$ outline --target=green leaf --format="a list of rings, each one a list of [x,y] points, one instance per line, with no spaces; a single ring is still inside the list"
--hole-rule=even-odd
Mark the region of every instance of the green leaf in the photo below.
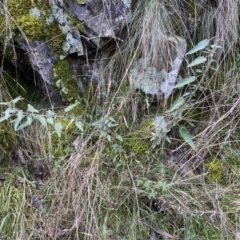
[[[121,142],[123,142],[123,139],[121,135],[117,135],[116,138]]]
[[[159,180],[156,185],[156,187],[162,190],[163,191],[167,191],[168,189],[168,184],[165,182],[161,180]]]
[[[29,126],[29,122],[27,121],[24,122],[24,123],[19,126],[16,130],[17,131],[21,130],[26,127]]]
[[[27,121],[26,121],[17,128],[16,131],[22,130],[24,128],[30,125],[31,125],[31,124],[33,120],[32,116],[28,116],[27,119]]]
[[[116,120],[115,120],[111,117],[107,118],[112,122],[116,122]]]
[[[139,179],[136,180],[136,185],[139,186],[143,185],[143,180]]]
[[[49,110],[46,112],[47,116],[48,117],[55,117],[56,115],[56,113],[54,111],[50,110]]]
[[[196,147],[189,132],[186,128],[187,127],[182,126],[179,128],[179,132],[181,136],[185,141],[187,143],[192,147],[192,149],[196,150]]]
[[[195,76],[191,76],[180,80],[173,88],[179,88],[184,86],[195,81],[196,79],[196,77]]]
[[[32,106],[33,105],[28,104],[28,108],[27,111],[33,113],[39,113],[39,111]]]
[[[64,109],[64,112],[69,112],[70,111],[78,105],[79,105],[79,102],[77,102],[75,103],[70,105]]]
[[[152,183],[152,181],[148,180],[144,182],[144,187],[146,191],[147,189],[147,191],[151,189]]]
[[[33,117],[31,116],[27,116],[27,120],[29,124],[30,125],[31,125],[33,121]]]
[[[41,123],[44,128],[45,126],[46,128],[47,124],[46,118],[40,115],[36,115],[35,118],[36,119]]]
[[[48,117],[46,120],[48,124],[53,125],[54,125],[54,119],[52,117]]]
[[[0,122],[2,122],[6,120],[7,120],[6,116],[0,118]]]
[[[17,114],[17,118],[19,121],[20,122],[22,120],[23,116],[23,111],[22,110],[18,110]]]
[[[187,51],[186,55],[192,54],[205,48],[209,45],[210,41],[207,39],[200,41],[197,45],[188,52]]]
[[[21,121],[22,120],[24,116],[23,115],[23,111],[22,110],[18,110],[17,115],[17,117],[14,121],[14,130],[17,131],[18,126]]]
[[[8,119],[11,115],[12,114],[18,112],[16,111],[18,110],[9,108],[7,109],[6,109],[4,113],[5,113],[5,118]]]
[[[61,137],[62,128],[63,128],[61,123],[57,122],[54,124],[54,128],[59,138]]]
[[[18,97],[10,101],[10,102],[15,104],[16,103],[19,101],[25,99],[20,96],[18,96]]]
[[[165,136],[166,141],[170,143],[171,145],[171,141],[169,137],[167,136]]]
[[[83,126],[84,128],[84,126],[82,122],[81,121],[77,121],[76,120],[75,125],[79,130],[83,132],[84,130]]]
[[[205,57],[200,56],[200,57],[197,58],[192,61],[187,67],[192,67],[200,64],[206,62],[207,58]]]
[[[170,109],[166,112],[171,112],[177,109],[179,109],[179,107],[180,107],[185,103],[185,99],[182,97],[180,97],[174,101],[170,107]]]
[[[107,137],[108,142],[111,142],[111,136],[109,135],[105,136]]]
[[[157,194],[157,192],[153,189],[151,189],[151,191],[148,195],[148,199],[152,199],[156,198]]]

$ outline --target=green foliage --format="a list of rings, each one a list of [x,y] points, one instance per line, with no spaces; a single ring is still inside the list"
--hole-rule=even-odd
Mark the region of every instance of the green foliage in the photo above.
[[[112,136],[111,136],[113,133],[112,129],[113,129],[118,125],[115,120],[111,117],[105,117],[91,124],[96,130],[96,134],[101,138],[105,138],[106,139],[110,142],[112,141]]]
[[[75,102],[76,100],[80,100],[80,92],[75,78],[73,77],[68,64],[67,60],[59,60],[58,62],[54,64],[54,68],[53,68],[56,81],[56,86],[59,92],[63,98],[69,102]]]
[[[20,33],[24,33],[26,37],[31,40],[51,41],[50,43],[54,52],[62,53],[63,51],[62,47],[65,40],[65,36],[64,36],[59,28],[57,23],[54,19],[48,23],[46,19],[52,18],[52,11],[48,1],[38,1],[24,0],[20,1],[8,0],[6,7],[6,13],[0,15],[0,29],[3,34],[6,46],[10,39]],[[10,14],[11,18],[9,23],[9,17],[6,17]],[[10,29],[5,29],[7,25]],[[37,14],[33,12],[37,12]]]
[[[153,147],[155,147],[161,143],[161,139],[165,138],[169,142],[171,141],[167,136],[167,134],[173,127],[178,126],[180,135],[184,140],[192,149],[196,150],[196,147],[192,139],[192,137],[185,126],[179,124],[183,119],[182,115],[184,107],[192,108],[195,101],[192,101],[192,97],[194,97],[196,90],[195,86],[193,91],[184,93],[183,95],[174,100],[174,101],[166,111],[166,114],[172,116],[168,119],[174,119],[170,122],[165,116],[160,116],[163,117],[162,123],[164,120],[164,125],[160,124],[162,125],[154,130],[152,134],[153,136],[151,140],[153,143]],[[210,41],[206,39],[198,43],[194,48],[189,51],[186,55],[190,55],[204,49],[209,45]],[[197,78],[195,76],[191,76],[184,79],[180,78],[178,83],[176,84],[174,88],[181,88],[194,82]],[[210,60],[205,64],[211,65],[213,61],[213,55],[219,46],[211,45],[211,50],[207,50],[207,56]],[[186,67],[191,67],[202,64],[207,61],[206,57],[201,56],[195,59]],[[186,123],[191,124],[190,120]]]
[[[83,123],[75,116],[70,115],[65,117],[66,116],[59,117],[54,111],[48,110],[45,114],[41,113],[31,105],[29,103],[26,112],[16,107],[16,103],[24,99],[22,97],[18,97],[8,102],[4,102],[0,103],[0,105],[6,105],[8,106],[4,112],[2,117],[0,118],[0,122],[6,121],[11,119],[14,124],[14,130],[17,131],[21,130],[27,127],[32,125],[33,121],[38,120],[45,129],[48,125],[53,126],[55,131],[52,133],[56,133],[59,138],[61,138],[62,131],[67,132],[73,129],[74,126],[83,132]],[[77,102],[72,105],[68,106],[65,110],[65,112],[69,113],[80,104]]]
[[[152,181],[148,179],[148,180],[141,179],[137,179],[136,182],[137,188],[138,186],[138,191],[140,195],[148,195],[146,196],[150,199],[155,199],[155,198],[165,194],[166,195],[168,190],[168,186],[167,182],[160,180],[156,182]]]
[[[206,171],[207,169],[206,181],[210,183],[214,183],[214,182],[222,180],[224,172],[224,167],[223,169],[222,161],[220,159],[214,158],[210,158],[208,162],[206,164],[205,162]]]
[[[150,140],[151,138],[151,133],[155,130],[154,123],[152,119],[147,119],[140,125],[138,129],[131,133],[129,140],[127,142],[127,148],[131,151],[140,156],[150,150],[151,146]]]
[[[0,203],[1,201],[0,210],[0,217],[1,221],[0,226],[0,237],[3,238],[10,236],[14,239],[22,239],[26,237],[27,225],[29,228],[30,224],[27,222],[28,214],[33,214],[30,208],[28,206],[28,211],[26,211],[27,205],[27,201],[29,201],[28,195],[28,191],[29,187],[26,179],[20,176],[21,174],[15,169],[10,175],[10,173],[5,176],[6,178],[4,182],[0,182]]]
[[[215,65],[213,57],[216,46],[211,46],[203,54],[201,61],[193,56],[189,56],[192,75],[179,80],[175,87],[177,93],[171,105],[164,111],[152,111],[152,106],[147,106],[148,120],[142,111],[136,119],[143,123],[136,127],[136,121],[130,122],[133,118],[130,111],[126,107],[128,116],[121,119],[117,111],[121,112],[129,95],[119,91],[120,98],[115,98],[117,94],[113,91],[114,99],[109,96],[103,107],[99,105],[95,106],[98,113],[90,112],[88,102],[84,105],[78,91],[76,81],[72,76],[67,61],[60,61],[56,63],[54,72],[62,95],[71,104],[57,113],[50,110],[38,110],[39,108],[29,104],[22,108],[17,104],[21,101],[21,97],[11,100],[1,100],[1,124],[8,124],[14,134],[23,134],[22,141],[28,158],[35,162],[35,153],[41,161],[46,161],[49,166],[50,178],[35,182],[43,193],[42,195],[49,207],[45,213],[36,209],[32,211],[28,199],[32,190],[29,186],[21,187],[14,175],[8,174],[6,182],[1,182],[0,196],[1,208],[0,238],[13,239],[35,238],[104,239],[132,239],[141,240],[150,238],[149,232],[154,229],[165,239],[164,231],[170,233],[176,239],[235,239],[236,228],[239,224],[238,212],[239,208],[238,192],[240,175],[238,147],[225,149],[224,162],[216,157],[209,160],[205,165],[207,185],[203,179],[202,165],[195,169],[195,164],[199,165],[198,157],[204,160],[205,150],[211,153],[212,147],[200,141],[201,133],[193,139],[191,130],[188,125],[194,126],[189,118],[193,118],[205,109],[195,108],[199,101],[207,101],[211,108],[211,112],[218,108],[220,102],[209,103],[211,100],[209,96],[205,99],[196,95],[196,91],[200,89],[202,82],[208,84],[207,71]],[[137,35],[134,44],[129,44],[132,53],[142,37],[145,41],[140,52],[148,57],[149,46],[152,47],[150,55],[155,52],[156,60],[160,58],[156,49],[163,47],[153,40],[148,45],[150,36],[162,35],[149,30],[153,20],[155,30],[162,32],[159,19],[159,8],[161,1],[143,1],[138,1],[137,15],[141,9],[146,13],[145,18],[138,17],[137,25],[144,19],[142,26],[147,31],[143,36]],[[175,162],[171,153],[172,149],[165,149],[165,140],[173,143],[174,147],[178,148],[178,139],[179,135],[192,148],[200,151],[188,156],[184,149],[184,162]],[[209,40],[203,40],[192,49],[187,55],[198,53],[209,44]],[[209,125],[206,134],[211,133],[212,144],[218,143],[213,132],[224,132]],[[194,168],[190,175],[180,172],[190,162]],[[211,124],[217,125],[222,116],[211,116]],[[228,186],[214,183],[222,181],[227,176]],[[143,104],[143,100],[129,99],[139,105]],[[228,140],[221,136],[219,145]],[[234,120],[230,119],[231,125],[226,125],[226,128],[234,126]],[[24,26],[25,33],[33,26]],[[149,104],[147,95],[143,97],[145,101]],[[202,114],[197,120],[202,124]],[[228,164],[228,173],[225,169],[224,163]],[[231,112],[231,119],[237,116]],[[24,10],[24,16],[30,13]],[[21,21],[22,28],[26,21]],[[128,126],[135,126],[134,131]],[[129,67],[124,65],[124,71]],[[238,136],[233,142],[238,142]],[[211,92],[211,97],[216,93]],[[110,107],[107,100],[111,101]],[[191,5],[197,1],[191,1]]]
[[[180,125],[179,132],[181,136],[185,141],[187,143],[192,147],[192,149],[196,150],[196,147],[189,132],[186,128],[187,127],[181,126]]]

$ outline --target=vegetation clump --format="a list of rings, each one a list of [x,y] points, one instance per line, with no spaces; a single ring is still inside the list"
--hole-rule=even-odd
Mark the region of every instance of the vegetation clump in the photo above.
[[[62,33],[52,15],[52,11],[48,1],[36,1],[26,0],[18,2],[19,1],[8,0],[4,6],[7,10],[0,15],[0,21],[1,19],[0,29],[7,43],[9,38],[14,37],[20,36],[24,33],[23,38],[27,38],[29,40],[34,40],[49,41],[52,46],[53,51],[60,53],[64,52],[62,48],[65,38]]]
[[[219,181],[223,178],[224,170],[222,165],[222,161],[220,159],[214,158],[210,158],[209,160],[205,165],[207,172],[206,178],[207,182],[212,183]]]
[[[151,135],[151,134],[154,130],[154,123],[153,119],[150,119],[146,120],[140,125],[138,129],[132,132],[128,141],[127,142],[127,146],[129,150],[133,152],[137,155],[143,156],[146,152],[150,150],[151,146],[151,141],[150,143]]]
[[[140,58],[157,68],[160,54],[164,60],[161,50],[170,47],[163,44],[165,34],[174,35],[169,15],[181,15],[180,1],[138,0],[132,8],[132,14],[126,37],[119,45],[102,75],[107,76],[104,88],[104,99],[100,102],[85,98],[79,92],[78,83],[72,75],[67,59],[57,61],[54,66],[54,74],[57,80],[56,86],[69,105],[60,110],[46,109],[28,100],[25,107],[15,103],[23,97],[13,98],[2,82],[0,86],[0,146],[9,154],[10,160],[0,164],[0,239],[101,239],[105,240],[116,239],[142,240],[149,239],[238,239],[240,235],[239,229],[240,159],[239,123],[240,113],[239,109],[240,75],[238,69],[230,66],[235,64],[235,48],[230,48],[224,53],[225,46],[232,46],[229,25],[215,22],[224,14],[229,14],[228,8],[234,12],[237,1],[212,1],[208,8],[203,8],[208,1],[191,1],[184,1],[191,9],[191,14],[206,14],[206,19],[215,30],[205,31],[211,27],[196,24],[193,32],[189,33],[188,46],[191,50],[183,58],[187,61],[183,65],[168,106],[164,106],[161,101],[141,92],[141,100],[136,97],[137,91],[128,85],[129,72],[134,62]],[[22,28],[29,38],[35,39],[37,35],[31,29],[36,23],[36,29],[41,29],[42,25],[37,10],[30,22],[25,21],[34,7],[40,8],[45,1],[20,1],[27,4],[21,7],[19,2],[8,0],[9,11],[19,26],[9,25],[13,32],[18,34]],[[215,15],[208,14],[215,4],[219,5]],[[19,148],[25,161],[20,161],[16,153]],[[231,14],[224,18],[228,23],[235,17]],[[181,28],[187,30],[186,21],[182,18]],[[211,82],[217,82],[220,75],[221,83],[215,87]],[[19,3],[19,15],[15,15]],[[12,138],[8,138],[7,131],[11,133]],[[96,91],[89,86],[89,92]],[[119,81],[113,82],[115,76]],[[216,36],[208,36],[215,32]]]
[[[56,81],[56,86],[59,91],[59,92],[64,99],[69,102],[73,102],[76,100],[80,100],[80,92],[77,83],[76,79],[73,77],[69,67],[69,65],[66,59],[62,60],[59,60],[54,66],[53,71],[54,69],[54,74]]]

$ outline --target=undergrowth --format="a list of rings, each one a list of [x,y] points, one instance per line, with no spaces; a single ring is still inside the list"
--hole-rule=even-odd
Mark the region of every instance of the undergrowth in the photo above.
[[[132,18],[119,34],[125,41],[116,44],[114,54],[105,69],[102,87],[97,90],[105,93],[101,100],[91,97],[75,103],[60,111],[40,106],[32,100],[22,100],[10,91],[3,58],[1,67],[0,94],[1,125],[0,134],[0,239],[135,239],[205,239],[239,239],[240,233],[239,217],[240,205],[239,197],[240,191],[240,161],[239,142],[240,92],[237,50],[235,45],[238,17],[235,11],[239,4],[237,0],[225,1],[212,1],[212,4],[198,5],[197,1],[185,1],[181,4],[174,1],[152,1],[139,1],[134,7]],[[186,38],[190,50],[204,39],[209,41],[204,48],[185,56],[178,84],[184,79],[188,83],[176,89],[163,105],[159,99],[129,87],[129,72],[137,58],[143,58],[157,68],[159,63],[159,55],[164,59],[172,50],[164,45],[166,34],[176,33]],[[192,15],[200,13],[205,17],[201,24],[198,20],[198,15],[194,16],[193,31],[188,33],[181,9],[190,9]],[[206,61],[191,67],[192,61],[202,56],[206,57]],[[219,20],[224,14],[229,25]],[[215,17],[212,13],[216,3],[218,7]],[[220,21],[217,26],[211,25],[214,19]],[[156,121],[160,124],[158,128],[152,124]],[[195,77],[192,82],[186,77]]]

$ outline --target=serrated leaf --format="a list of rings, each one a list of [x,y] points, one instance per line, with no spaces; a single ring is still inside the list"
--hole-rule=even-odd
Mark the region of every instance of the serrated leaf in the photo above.
[[[192,67],[198,65],[207,61],[207,59],[208,58],[204,57],[201,56],[197,58],[192,61],[187,67]]]
[[[61,123],[57,122],[54,124],[54,128],[59,138],[61,137],[62,128],[63,128]]]
[[[185,141],[185,142],[191,146],[192,148],[192,149],[196,150],[196,147],[189,132],[186,128],[187,127],[182,126],[179,128],[179,132],[181,136]]]
[[[77,121],[76,120],[75,125],[79,130],[83,132],[84,130],[83,126],[84,126],[82,122],[81,121]]]
[[[69,112],[70,111],[78,105],[79,105],[79,102],[77,102],[75,103],[70,105],[64,109],[64,112]]]
[[[54,119],[52,117],[48,117],[46,120],[48,124],[53,125],[54,125]]]
[[[40,112],[36,109],[30,104],[28,104],[28,108],[27,111],[33,113],[38,113]]]
[[[180,97],[174,101],[170,107],[170,109],[166,112],[171,112],[177,109],[182,106],[185,102],[185,99],[182,97]]]
[[[17,128],[16,131],[22,130],[24,128],[30,125],[29,121],[28,120],[26,121]]]
[[[10,101],[10,102],[15,104],[16,103],[19,101],[25,99],[20,96],[18,96],[18,97]]]
[[[40,115],[36,115],[38,116],[35,116],[35,120],[36,119],[41,123],[43,127],[46,127],[47,126],[47,122],[46,118]]]
[[[173,88],[179,88],[184,86],[195,81],[196,79],[196,77],[195,76],[191,76],[180,80]]]
[[[197,45],[188,52],[187,51],[186,55],[192,54],[205,48],[209,45],[210,41],[207,39],[203,39],[205,40],[200,41]]]

